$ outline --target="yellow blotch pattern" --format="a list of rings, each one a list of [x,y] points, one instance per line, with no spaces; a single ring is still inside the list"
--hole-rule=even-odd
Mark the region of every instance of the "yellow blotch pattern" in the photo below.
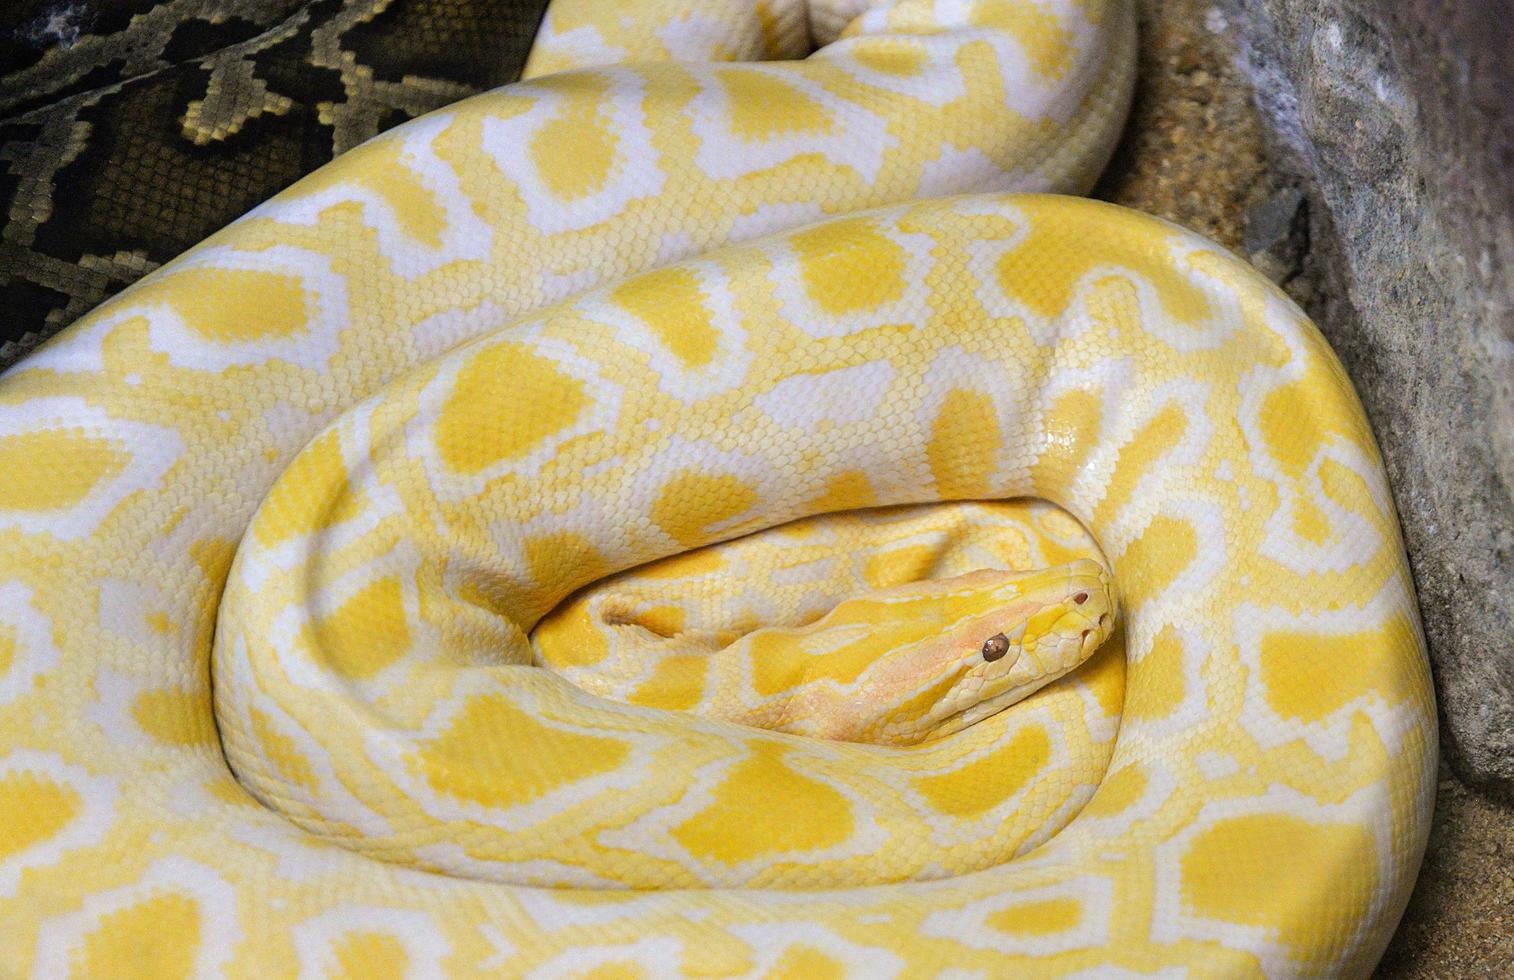
[[[1051,740],[1046,731],[1038,726],[1026,726],[1002,746],[957,769],[916,779],[913,785],[938,812],[957,818],[977,817],[1014,796],[1026,786],[1050,758]]]
[[[928,545],[903,545],[883,550],[866,557],[864,573],[869,584],[874,587],[887,587],[906,582],[924,579],[937,560],[939,550]]]
[[[578,603],[569,611],[555,611],[540,622],[533,633],[539,652],[546,663],[559,668],[587,667],[601,662],[609,653],[609,643],[606,633],[600,629],[588,605]]]
[[[1351,426],[1329,402],[1321,399],[1319,392],[1326,369],[1312,363],[1302,379],[1277,386],[1267,393],[1260,412],[1259,427],[1271,459],[1275,460],[1289,478],[1296,481],[1303,479],[1311,465],[1329,442],[1344,438],[1357,445]],[[1322,545],[1331,539],[1332,529],[1329,518],[1309,492],[1295,496],[1291,525],[1293,533],[1303,540]],[[1310,418],[1315,424],[1305,427],[1296,423],[1299,418]],[[1359,494],[1348,494],[1351,504],[1359,503]]]
[[[1383,703],[1393,705],[1413,695],[1418,676],[1392,666],[1406,661],[1403,652],[1415,642],[1411,625],[1400,616],[1376,630],[1346,633],[1317,633],[1305,631],[1277,631],[1266,634],[1261,641],[1261,676],[1271,708],[1281,716],[1311,722],[1319,722],[1358,698],[1375,694]]]
[[[916,76],[926,67],[928,57],[924,48],[917,40],[909,38],[879,39],[867,44],[858,45],[853,50],[853,56],[859,64],[873,71],[902,78]]]
[[[361,183],[384,201],[391,210],[403,234],[432,248],[440,248],[447,225],[447,215],[430,189],[426,187],[418,174],[404,163],[403,156],[407,151],[403,144],[397,142],[376,141],[371,152],[377,158],[372,166],[364,170]]]
[[[1027,232],[1014,248],[1002,255],[998,263],[999,282],[1005,292],[1036,314],[1047,318],[1061,313],[1091,272],[1083,254],[1062,250],[1063,239],[1054,213],[1058,205],[1054,199],[1028,200],[1019,206],[1029,220]],[[1102,232],[1101,265],[1119,265],[1142,269],[1146,282],[1154,289],[1167,316],[1181,324],[1191,324],[1213,314],[1209,303],[1202,290],[1176,264],[1151,262],[1142,255],[1154,247],[1149,228],[1136,227],[1148,219],[1134,213],[1111,210]],[[1059,255],[1060,261],[1048,261],[1049,256]]]
[[[583,582],[597,579],[610,572],[610,564],[598,548],[580,533],[564,531],[529,536],[522,541],[521,548],[532,580],[548,590],[575,586]]]
[[[715,788],[713,805],[670,832],[688,851],[703,859],[731,864],[775,856],[836,846],[852,837],[855,820],[846,797],[825,784],[794,771],[785,763],[786,748],[766,740],[750,743],[751,756],[735,765],[728,776]]]
[[[505,341],[481,351],[461,369],[435,424],[435,444],[444,463],[456,473],[474,475],[503,461],[518,461],[544,441],[572,425],[590,402],[580,381],[562,372],[551,360],[534,354],[527,346]],[[502,419],[511,419],[510,425],[499,424]]]
[[[955,388],[947,394],[933,424],[930,441],[926,448],[927,459],[942,500],[969,499],[988,495],[991,488],[990,480],[998,465],[1002,448],[997,416],[991,397],[983,392]]]
[[[733,69],[720,72],[719,79],[728,96],[728,119],[731,132],[743,141],[756,142],[800,134],[829,134],[835,128],[832,118],[826,108],[812,99],[795,86],[766,73],[741,69]]]
[[[671,637],[684,630],[685,612],[682,607],[673,605],[656,605],[638,609],[633,622],[656,636]]]
[[[1107,776],[1094,796],[1084,808],[1084,814],[1096,817],[1114,816],[1124,812],[1142,797],[1148,784],[1148,778],[1140,764],[1130,764]]]
[[[985,921],[989,926],[1007,934],[1032,937],[1051,935],[1064,932],[1076,927],[1081,921],[1083,913],[1083,905],[1074,898],[1056,898],[1045,900],[1020,903],[988,915]]]
[[[341,603],[330,615],[316,620],[310,632],[315,655],[344,677],[362,680],[370,678],[403,656],[410,647],[411,634],[404,606],[402,583],[396,577],[385,577],[366,584]]]
[[[1119,466],[1110,479],[1105,493],[1094,513],[1095,524],[1111,521],[1128,501],[1140,481],[1151,473],[1163,457],[1178,445],[1189,424],[1185,413],[1178,405],[1168,404],[1156,413],[1119,452]]]
[[[17,772],[0,779],[0,862],[53,837],[74,820],[82,806],[82,801],[74,789],[54,782],[41,775],[27,772]]]
[[[807,945],[793,945],[786,950],[763,980],[843,980],[849,975],[846,966],[818,949]]]
[[[298,749],[293,739],[275,730],[269,718],[262,712],[254,708],[249,710],[252,732],[269,764],[288,780],[308,790],[313,790],[317,783],[312,767]]]
[[[867,476],[860,471],[853,470],[840,473],[830,479],[825,491],[812,502],[809,509],[816,513],[828,513],[874,506],[877,502],[876,494]]]
[[[1153,639],[1151,648],[1141,660],[1140,668],[1134,674],[1130,682],[1130,694],[1126,701],[1125,710],[1133,717],[1157,719],[1167,717],[1181,705],[1185,695],[1187,683],[1183,670],[1184,647],[1182,639],[1171,626],[1164,626]]]
[[[779,694],[807,682],[825,679],[842,684],[850,683],[877,660],[878,650],[888,648],[887,638],[859,633],[855,641],[821,654],[808,653],[803,642],[805,634],[797,631],[776,629],[751,634],[752,689],[763,697]]]
[[[556,117],[543,124],[530,141],[528,151],[542,180],[553,195],[567,201],[590,195],[601,189],[611,175],[615,162],[618,137],[602,108],[601,98],[608,84],[603,77],[590,74],[565,76],[554,80],[554,87],[568,96],[566,103]]]
[[[1300,538],[1315,544],[1324,544],[1331,538],[1331,524],[1325,512],[1312,501],[1307,499],[1298,499],[1293,513],[1292,530]]]
[[[632,692],[629,698],[631,703],[668,710],[690,710],[696,706],[704,694],[710,659],[702,654],[668,656],[659,660],[651,677]]]
[[[95,488],[118,475],[129,460],[129,455],[105,439],[92,438],[73,430],[23,433],[0,439],[0,509],[35,512],[64,510],[82,502]]]
[[[175,288],[169,293],[170,304],[188,328],[215,343],[235,343],[289,338],[306,331],[311,312],[303,285],[296,276],[264,270],[215,268],[194,268],[174,273],[172,279]],[[256,303],[248,303],[245,297],[257,296]]]
[[[972,9],[971,17],[974,23],[988,29],[1008,31],[1016,37],[1035,71],[1049,78],[1060,78],[1069,66],[1073,55],[1072,34],[1058,22],[1056,16],[1034,5],[993,2],[989,0],[980,0]]]
[[[334,947],[337,970],[334,977],[352,980],[403,980],[410,976],[409,958],[403,945],[392,936],[374,932],[356,932],[345,934]]]
[[[1078,669],[1078,673],[1106,716],[1112,718],[1120,715],[1126,703],[1126,635],[1122,626],[1117,625],[1110,637]]]
[[[801,280],[810,299],[823,311],[834,316],[864,312],[898,299],[904,292],[906,256],[902,248],[884,235],[867,219],[852,219],[826,223],[791,236],[790,244],[799,258]]]
[[[138,726],[152,738],[167,745],[185,746],[214,741],[216,737],[210,713],[207,709],[204,693],[165,688],[140,692],[132,702],[131,713]]]
[[[1221,820],[1198,834],[1181,858],[1182,894],[1186,908],[1197,916],[1262,927],[1296,949],[1329,949],[1328,931],[1342,927],[1328,910],[1363,908],[1377,888],[1376,848],[1366,826],[1337,823],[1314,823],[1289,814],[1270,813]]]
[[[1323,368],[1313,364],[1302,379],[1279,385],[1267,392],[1260,413],[1259,426],[1269,454],[1292,480],[1300,478],[1326,443],[1332,438],[1353,436],[1352,429],[1331,400],[1321,395]],[[1310,419],[1312,424],[1307,426],[1298,424],[1298,419]]]
[[[1340,507],[1363,518],[1382,532],[1387,532],[1397,525],[1387,502],[1377,499],[1375,492],[1364,480],[1362,474],[1349,466],[1332,459],[1321,461],[1318,472],[1321,485],[1326,495]]]
[[[1133,605],[1141,603],[1156,595],[1169,586],[1197,555],[1198,534],[1188,522],[1161,515],[1153,520],[1136,540],[1131,542],[1124,553],[1115,563],[1116,580],[1127,583],[1124,588],[1126,599]]]
[[[502,808],[533,801],[556,789],[616,769],[625,763],[628,749],[620,740],[580,734],[544,724],[502,696],[488,695],[471,697],[440,736],[421,747],[409,761],[436,791],[488,807]],[[536,759],[552,759],[550,765],[536,764]]]
[[[291,463],[265,499],[254,531],[262,544],[272,545],[343,523],[360,513],[361,495],[342,492],[347,482],[347,469],[342,455],[339,431],[331,430],[317,437]],[[311,501],[321,501],[320,506],[311,506]]]
[[[225,580],[236,550],[234,543],[222,538],[206,538],[194,542],[189,548],[190,556],[200,570],[207,582],[219,584]]]
[[[611,300],[643,321],[666,347],[688,368],[698,368],[711,363],[717,351],[720,332],[713,323],[706,299],[696,274],[687,268],[674,267],[645,274],[627,281],[612,292]]]
[[[684,547],[695,547],[709,542],[716,526],[732,521],[753,508],[759,502],[756,491],[736,476],[729,474],[711,474],[690,470],[684,470],[665,482],[650,509],[650,516],[653,523]]]
[[[110,977],[125,980],[174,980],[191,976],[201,940],[200,912],[194,900],[179,893],[167,892],[104,915],[99,927],[87,935],[71,964],[76,975],[87,977]],[[174,937],[172,942],[163,941],[166,936]]]
[[[1079,472],[1093,448],[1097,445],[1103,410],[1097,392],[1079,389],[1062,394],[1053,402],[1043,421],[1042,449],[1032,469],[1032,478],[1035,484],[1050,489],[1063,489]]]

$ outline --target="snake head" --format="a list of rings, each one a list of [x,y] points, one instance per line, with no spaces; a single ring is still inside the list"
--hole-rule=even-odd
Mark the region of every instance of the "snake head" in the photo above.
[[[951,734],[1008,707],[1079,666],[1108,638],[1114,627],[1116,603],[1108,572],[1096,562],[1085,559],[1047,569],[1032,571],[982,570],[913,587],[915,594],[929,594],[945,627],[936,636],[888,651],[865,679],[866,699],[871,702],[874,721],[858,740],[895,744],[911,744]]]

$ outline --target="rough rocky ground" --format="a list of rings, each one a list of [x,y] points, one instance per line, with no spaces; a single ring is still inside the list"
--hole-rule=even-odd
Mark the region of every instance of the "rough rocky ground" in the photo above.
[[[1488,29],[1514,20],[1512,0],[1214,0],[1235,18],[1274,168],[1295,174],[1310,203],[1303,220],[1321,278],[1319,322],[1353,379],[1377,434],[1400,514],[1438,689],[1445,757],[1458,778],[1514,803],[1514,542],[1514,184],[1508,177],[1514,166],[1514,50],[1507,31]]]
[[[1269,164],[1264,123],[1254,108],[1251,86],[1238,65],[1237,27],[1213,0],[1141,0],[1141,77],[1128,133],[1096,195],[1190,226],[1243,255],[1278,282],[1318,320],[1327,306],[1319,292],[1322,277],[1309,248],[1304,196],[1290,178]],[[1514,806],[1501,805],[1468,789],[1443,767],[1438,789],[1435,820],[1421,876],[1402,923],[1379,968],[1378,977],[1432,980],[1514,976]]]

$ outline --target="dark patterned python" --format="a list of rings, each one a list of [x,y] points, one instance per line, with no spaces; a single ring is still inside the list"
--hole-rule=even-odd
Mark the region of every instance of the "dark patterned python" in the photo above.
[[[518,79],[546,0],[21,0],[0,13],[0,300],[7,315],[0,323],[0,368],[9,364],[102,301],[335,156],[392,126],[469,95]]]

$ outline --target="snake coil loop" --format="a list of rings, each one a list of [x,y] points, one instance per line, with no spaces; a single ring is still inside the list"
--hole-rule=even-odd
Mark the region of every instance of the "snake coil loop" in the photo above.
[[[1282,294],[1218,247],[1157,220],[1076,198],[984,191],[1086,191],[1112,147],[1130,94],[1134,42],[1132,10],[1115,0],[925,0],[745,9],[651,0],[658,31],[585,1],[558,0],[532,66],[541,76],[413,121],[343,156],[85,317],[0,381],[0,962],[17,975],[108,974],[130,961],[153,975],[335,975],[346,969],[555,977],[639,969],[650,975],[934,975],[950,966],[996,975],[1367,974],[1401,913],[1424,844],[1434,784],[1435,714],[1410,580],[1382,467],[1360,406],[1323,338]],[[1080,668],[1019,703],[917,747],[858,745],[753,729],[640,702],[662,664],[692,703],[718,688],[690,658],[619,662],[598,629],[710,637],[774,612],[797,623],[856,588],[1090,558],[1108,564],[1123,628]],[[1072,585],[1076,639],[1100,623],[1099,585]],[[803,61],[718,65],[718,58],[800,55],[812,36],[829,43]],[[972,631],[966,658],[980,664],[1009,649]],[[754,692],[768,682],[755,655],[739,667]],[[869,625],[837,621],[836,650]]]

